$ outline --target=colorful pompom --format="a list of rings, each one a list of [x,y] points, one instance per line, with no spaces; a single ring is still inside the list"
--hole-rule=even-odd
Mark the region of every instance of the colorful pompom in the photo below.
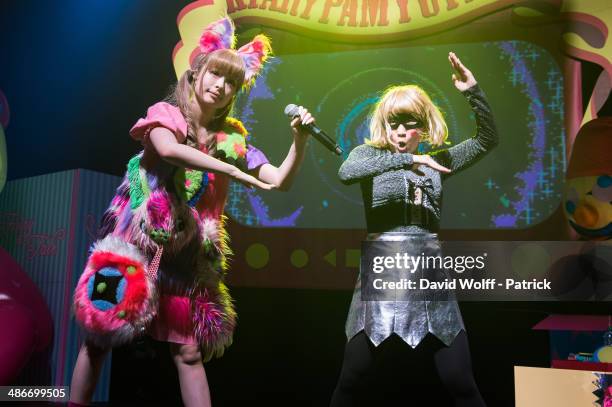
[[[234,26],[232,20],[227,16],[212,23],[207,26],[199,40],[199,48],[202,53],[207,54],[219,49],[230,49],[234,48],[236,40],[234,33]]]
[[[261,72],[263,65],[268,58],[272,51],[270,39],[263,34],[259,34],[250,42],[239,48],[237,52],[242,58],[245,63],[246,68],[245,81],[245,86],[248,87],[254,83],[256,78]]]
[[[136,247],[113,236],[108,236],[94,244],[85,269],[78,282],[74,296],[74,309],[76,320],[85,330],[91,340],[102,346],[115,346],[129,342],[142,332],[155,314],[157,307],[157,291],[154,283],[148,279],[146,273],[146,259]]]

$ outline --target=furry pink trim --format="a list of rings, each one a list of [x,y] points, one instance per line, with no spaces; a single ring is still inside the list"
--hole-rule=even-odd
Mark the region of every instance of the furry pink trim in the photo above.
[[[227,16],[208,25],[203,32],[199,41],[199,48],[202,53],[207,54],[220,49],[232,49],[235,47],[236,39],[234,35],[235,28],[231,19]]]
[[[144,329],[156,313],[157,305],[157,289],[145,274],[146,260],[136,247],[113,236],[108,236],[102,240],[95,243],[85,269],[78,282],[74,296],[74,311],[77,322],[82,326],[92,341],[102,346],[115,346],[129,342]],[[122,288],[117,288],[118,303],[114,304],[107,302],[105,307],[101,307],[93,301],[93,292],[99,288],[93,286],[97,273],[104,269],[120,275]],[[101,289],[105,290],[106,284],[102,283]]]
[[[207,288],[199,295],[194,299],[194,320],[196,331],[196,336],[202,347],[202,355],[205,363],[214,357],[220,357],[224,352],[225,348],[231,345],[233,338],[233,333],[236,323],[236,313],[234,309],[232,301],[227,288],[223,283],[219,282],[218,288],[214,289]]]
[[[254,83],[256,78],[261,72],[264,64],[272,52],[270,39],[262,34],[258,34],[254,39],[237,50],[238,55],[242,57],[246,67],[245,80],[245,85],[248,87]]]

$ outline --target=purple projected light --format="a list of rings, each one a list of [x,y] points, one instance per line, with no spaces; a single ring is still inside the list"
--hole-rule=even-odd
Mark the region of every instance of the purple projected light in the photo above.
[[[523,92],[531,102],[529,110],[534,119],[529,125],[534,137],[530,145],[532,152],[530,157],[532,161],[526,171],[515,174],[515,178],[521,181],[520,185],[515,188],[519,195],[519,200],[511,201],[509,205],[515,213],[506,213],[492,216],[492,221],[497,228],[516,227],[521,215],[527,225],[532,223],[532,210],[531,206],[538,184],[538,180],[543,177],[543,159],[545,155],[545,137],[546,133],[545,124],[544,107],[535,82],[530,70],[526,66],[525,61],[515,47],[514,42],[503,42],[500,47],[511,59],[513,63],[512,82],[514,86],[519,82],[524,85]]]
[[[259,225],[271,227],[282,227],[295,226],[297,219],[303,210],[303,206],[301,206],[290,215],[286,217],[274,219],[270,219],[268,215],[268,208],[261,197],[250,191],[247,191],[249,201],[254,212],[257,217]]]

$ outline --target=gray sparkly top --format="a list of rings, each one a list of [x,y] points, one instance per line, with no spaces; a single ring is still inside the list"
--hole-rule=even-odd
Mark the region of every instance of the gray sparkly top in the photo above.
[[[339,169],[340,180],[345,184],[360,182],[366,218],[367,229],[368,233],[395,232],[438,232],[441,214],[443,178],[456,173],[472,164],[482,157],[498,143],[498,135],[489,105],[483,92],[477,84],[463,92],[475,114],[477,128],[475,136],[447,149],[440,150],[431,154],[435,161],[452,170],[451,174],[442,174],[424,164],[413,170],[413,155],[409,153],[396,153],[364,144],[354,148]]]
[[[406,248],[416,253],[441,254],[436,233],[439,227],[442,201],[441,173],[421,164],[418,169],[413,169],[413,155],[408,153],[396,153],[362,144],[354,149],[339,170],[339,177],[344,184],[360,182],[363,197],[369,240],[401,240]],[[363,300],[361,293],[363,269],[360,269],[346,323],[346,334],[348,341],[362,330],[376,347],[392,334],[396,334],[414,349],[429,333],[434,335],[449,347],[460,331],[465,329],[459,308],[451,292],[448,300],[425,300],[417,298],[414,290],[399,290],[395,292],[395,300],[375,301]],[[463,92],[476,116],[477,130],[475,136],[455,146],[432,154],[435,160],[455,173],[476,161],[497,144],[498,138],[490,108],[483,93],[477,85]],[[409,274],[408,279],[415,280],[432,273],[421,268],[417,272]]]

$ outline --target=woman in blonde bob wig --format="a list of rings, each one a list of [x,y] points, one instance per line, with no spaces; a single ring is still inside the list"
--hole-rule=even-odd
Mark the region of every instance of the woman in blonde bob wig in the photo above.
[[[422,256],[441,256],[437,233],[441,216],[442,186],[443,176],[455,173],[477,161],[497,144],[497,134],[490,106],[472,74],[453,53],[449,53],[453,84],[466,97],[476,118],[476,131],[474,136],[452,147],[445,148],[448,130],[442,114],[423,89],[413,85],[394,86],[387,89],[374,109],[370,124],[370,139],[353,149],[339,170],[339,178],[344,184],[360,183],[369,241],[395,242],[413,259]],[[409,280],[410,289],[380,290],[381,274],[371,275],[367,267],[360,271],[346,323],[347,344],[340,377],[332,398],[332,407],[354,405],[364,376],[380,351],[378,346],[387,339],[400,340],[419,351],[431,354],[442,382],[453,398],[456,406],[481,407],[485,405],[473,376],[467,336],[454,293],[445,290],[419,290],[422,276],[439,283],[450,277],[445,269],[430,269],[416,263],[411,272],[386,276],[394,281]],[[368,245],[364,258],[386,258],[380,254],[394,256],[382,245]],[[418,154],[417,149],[422,141],[440,149],[432,154]],[[379,393],[376,405],[387,405]]]
[[[424,125],[420,132],[420,141],[425,141],[436,147],[444,144],[448,135],[448,128],[440,110],[433,103],[425,91],[417,85],[402,85],[389,87],[376,105],[369,126],[371,137],[365,142],[374,147],[386,149],[394,149],[389,137],[392,131],[387,118],[398,116],[403,113],[410,113]]]

